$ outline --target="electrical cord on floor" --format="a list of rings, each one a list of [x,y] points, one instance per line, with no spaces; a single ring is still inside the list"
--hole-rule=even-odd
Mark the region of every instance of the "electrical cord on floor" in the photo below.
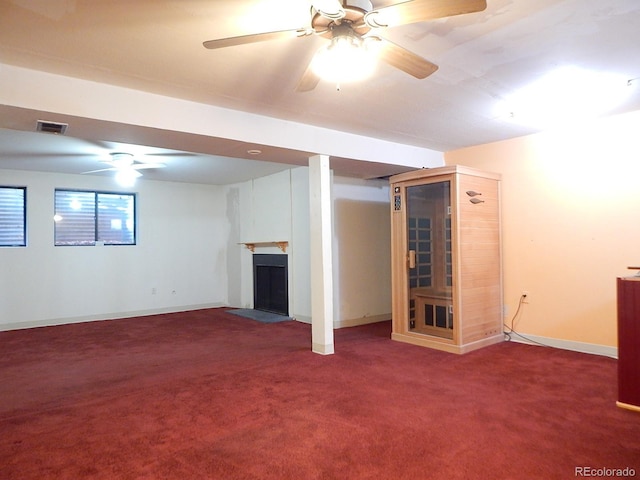
[[[504,333],[507,341],[511,341],[511,333],[515,333],[513,328],[515,320],[517,317],[520,311],[526,297],[523,293],[520,297],[517,309],[511,319],[510,325],[503,323],[504,327],[509,329],[509,331],[505,331]]]
[[[521,294],[518,305],[516,311],[512,317],[509,325],[503,323],[504,327],[509,330],[503,332],[505,336],[505,341],[512,341],[512,334],[527,341],[533,344],[546,347],[550,347],[550,346],[531,339],[519,333],[514,330],[514,322],[517,317],[526,298],[526,294]]]
[[[504,330],[503,333],[505,337],[505,341],[512,341],[512,334],[524,340],[530,344],[551,348],[558,348],[547,344],[542,343],[527,337],[515,331],[514,328],[515,319],[516,319],[526,298],[526,294],[522,294],[519,301],[517,310],[512,317],[509,325],[503,323],[504,327],[509,330]],[[598,354],[616,360],[619,358],[617,356],[613,355]]]

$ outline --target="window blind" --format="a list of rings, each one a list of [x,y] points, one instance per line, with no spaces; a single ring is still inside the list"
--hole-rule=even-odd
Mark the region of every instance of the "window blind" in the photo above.
[[[0,187],[0,246],[26,246],[26,187]]]
[[[98,193],[98,240],[110,245],[123,244],[135,244],[134,202],[134,195],[128,194],[120,194]]]
[[[95,235],[96,208],[95,207],[95,193],[91,192],[55,190],[55,245],[94,245],[96,240]]]

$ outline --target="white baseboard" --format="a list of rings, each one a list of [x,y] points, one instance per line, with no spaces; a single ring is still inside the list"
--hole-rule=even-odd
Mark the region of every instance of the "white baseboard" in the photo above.
[[[334,321],[334,328],[337,329],[356,326],[387,321],[391,319],[391,313],[385,314],[369,316],[352,319]]]
[[[321,344],[313,343],[312,346],[312,352],[317,354],[324,355],[333,355],[335,352],[333,343],[325,345],[326,344]]]
[[[302,315],[291,315],[292,318],[297,321],[308,324],[312,324],[311,317]]]
[[[618,348],[609,346],[573,341],[552,338],[522,333],[519,334],[511,333],[511,341],[533,345],[545,346],[584,353],[605,356],[618,359]]]
[[[334,329],[337,329],[362,325],[373,323],[377,323],[383,321],[387,321],[391,319],[391,313],[371,316],[362,317],[353,319],[343,320],[334,320]],[[294,315],[291,317],[298,321],[303,323],[312,324],[311,317],[307,316],[298,315]]]
[[[34,321],[20,322],[5,324],[0,324],[0,331],[5,331],[32,328],[42,327],[85,322],[111,320],[169,313],[174,313],[204,309],[209,308],[217,308],[226,306],[225,304],[219,303],[206,304],[168,307],[157,309],[124,312],[63,318],[49,319],[45,319]]]

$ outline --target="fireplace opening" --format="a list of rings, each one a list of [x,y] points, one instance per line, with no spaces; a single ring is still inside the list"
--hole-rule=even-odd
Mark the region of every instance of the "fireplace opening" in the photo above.
[[[288,259],[286,254],[253,254],[253,261],[254,283],[254,309],[288,316]]]

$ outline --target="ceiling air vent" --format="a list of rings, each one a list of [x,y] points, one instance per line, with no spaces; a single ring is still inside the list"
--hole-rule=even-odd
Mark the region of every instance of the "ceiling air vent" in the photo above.
[[[68,124],[56,122],[39,120],[37,122],[37,126],[36,130],[40,132],[50,133],[63,135],[66,131]]]

